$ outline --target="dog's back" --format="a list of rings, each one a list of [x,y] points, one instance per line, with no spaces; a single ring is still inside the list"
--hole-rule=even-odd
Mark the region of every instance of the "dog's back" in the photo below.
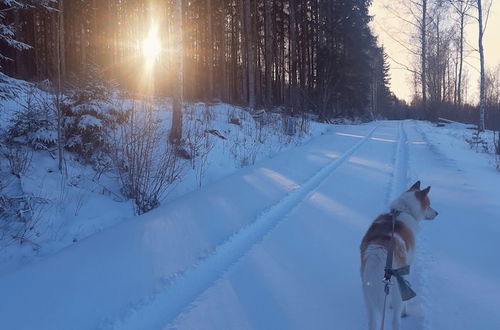
[[[363,274],[366,260],[367,250],[370,246],[375,249],[382,249],[386,251],[390,248],[393,224],[392,223],[392,215],[387,213],[379,216],[371,225],[364,236],[360,246],[361,258],[361,273]],[[394,227],[394,236],[395,240],[394,253],[394,258],[396,263],[402,266],[408,264],[407,253],[414,249],[415,241],[414,235],[410,227],[402,221],[395,218]]]

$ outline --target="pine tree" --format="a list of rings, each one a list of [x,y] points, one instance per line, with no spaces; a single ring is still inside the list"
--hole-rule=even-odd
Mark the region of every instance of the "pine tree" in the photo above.
[[[20,1],[6,0],[0,0],[0,41],[8,46],[17,50],[26,50],[32,47],[23,42],[16,40],[15,36],[16,28],[13,23],[6,23],[5,20],[7,14],[12,11],[17,11],[21,9],[26,8],[26,4]],[[12,59],[4,54],[0,53],[0,60],[5,61],[12,61]]]

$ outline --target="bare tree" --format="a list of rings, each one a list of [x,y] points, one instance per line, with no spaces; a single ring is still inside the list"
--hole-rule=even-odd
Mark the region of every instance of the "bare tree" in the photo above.
[[[407,39],[386,31],[389,37],[405,49],[418,60],[418,65],[416,64],[409,66],[403,63],[398,62],[393,58],[394,61],[404,69],[412,73],[414,81],[415,93],[417,95],[419,90],[421,95],[421,107],[425,118],[429,118],[427,99],[428,94],[427,83],[427,79],[428,75],[427,71],[428,37],[428,0],[402,0],[398,1],[389,1],[385,8],[403,24],[411,27],[411,29],[403,31],[398,27],[398,31],[409,38]]]
[[[467,16],[469,11],[471,7],[471,0],[448,0],[455,10],[459,17],[459,23],[458,52],[459,58],[458,62],[457,85],[456,91],[457,97],[457,103],[459,107],[462,105],[462,80],[463,74],[464,52],[464,32],[466,21]]]
[[[436,1],[431,7],[429,16],[429,23],[427,41],[427,90],[429,99],[433,105],[446,102],[451,102],[453,91],[456,90],[456,79],[452,73],[458,65],[458,60],[453,68],[452,53],[452,42],[455,38],[457,27],[447,19],[450,9],[447,1]]]
[[[485,100],[486,106],[491,107],[497,107],[500,111],[500,65],[497,65],[494,69],[487,70],[485,80]]]

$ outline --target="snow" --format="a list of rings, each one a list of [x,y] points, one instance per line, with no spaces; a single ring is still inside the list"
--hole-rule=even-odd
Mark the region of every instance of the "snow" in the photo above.
[[[15,241],[0,243],[0,273],[10,272],[61,250],[133,216],[134,212],[133,202],[122,196],[118,174],[110,172],[98,172],[90,166],[82,164],[76,154],[65,152],[65,175],[60,175],[58,168],[56,142],[57,132],[43,127],[27,136],[29,140],[44,142],[54,147],[34,150],[28,171],[18,179],[8,173],[8,163],[3,159],[0,182],[12,182],[16,195],[40,197],[47,202],[37,206],[36,229],[29,231],[26,244],[18,245]],[[279,114],[270,118],[270,124],[259,130],[255,129],[255,123],[249,114],[240,108],[224,104],[209,105],[199,103],[186,105],[184,127],[188,127],[190,122],[195,122],[201,136],[206,136],[211,148],[205,159],[195,158],[193,167],[189,161],[185,161],[182,178],[169,187],[167,195],[163,196],[161,203],[167,203],[197,189],[202,186],[218,180],[258,161],[270,158],[282,151],[304,143],[314,136],[321,135],[328,129],[328,125],[317,123],[309,124],[308,131],[294,136],[285,136],[280,129]],[[30,102],[52,104],[50,94],[29,83],[2,75],[0,79],[3,87],[10,92],[5,94],[5,99],[0,99],[0,129],[6,131],[16,113],[30,106]],[[138,109],[146,105],[143,100],[127,99],[116,92],[111,102],[93,101],[74,107],[80,111],[90,111],[108,119],[108,113],[125,111],[134,106]],[[171,126],[171,100],[159,98],[152,103],[157,117],[165,130]],[[106,125],[103,121],[89,114],[84,114],[79,118],[78,127],[94,128]],[[67,140],[67,145],[72,146],[83,143],[79,135]],[[215,130],[224,136],[226,140],[207,133],[205,129]],[[234,125],[229,123],[229,116],[239,118],[241,125]],[[199,162],[204,162],[204,167],[199,166]],[[198,124],[204,119],[203,125]]]
[[[391,199],[417,179],[432,187],[430,197],[439,214],[435,221],[422,223],[417,242],[417,262],[412,267],[410,281],[418,296],[409,303],[409,317],[403,320],[403,329],[495,329],[500,327],[500,267],[496,261],[499,249],[500,174],[494,168],[491,156],[471,150],[463,138],[471,133],[458,123],[436,128],[427,122],[409,121],[381,121],[360,125],[336,125],[310,139],[306,144],[282,150],[269,144],[269,154],[260,152],[255,165],[237,169],[223,164],[224,142],[221,138],[211,154],[212,168],[205,185],[190,192],[185,188],[167,203],[142,216],[120,221],[65,248],[19,268],[0,273],[0,317],[2,328],[16,329],[366,329],[367,322],[362,298],[359,274],[359,243],[370,222],[380,213],[386,211]],[[108,202],[95,195],[95,217],[106,217]],[[231,127],[215,119],[214,128],[234,141],[236,131],[227,132]]]
[[[31,84],[27,82],[10,77],[0,72],[0,97],[3,101],[7,100],[11,100],[20,94],[24,92]]]
[[[93,126],[98,127],[102,127],[103,124],[102,123],[99,119],[93,116],[89,115],[83,115],[80,119],[79,124],[78,122],[78,127],[83,129]]]

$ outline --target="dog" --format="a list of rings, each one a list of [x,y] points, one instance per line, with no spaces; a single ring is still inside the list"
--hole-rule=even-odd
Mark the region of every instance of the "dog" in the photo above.
[[[380,326],[385,296],[383,279],[387,255],[390,247],[394,244],[393,259],[393,270],[412,264],[415,251],[415,238],[421,220],[433,220],[439,213],[431,207],[428,195],[431,187],[420,190],[420,180],[411,186],[390,204],[391,213],[380,214],[373,222],[362,239],[360,248],[361,256],[361,276],[363,293],[368,312],[369,330],[376,330]],[[392,330],[400,330],[400,318],[406,315],[406,307],[401,297],[398,285],[391,285],[387,303],[393,310]],[[391,238],[392,232],[392,218],[394,213],[395,218],[394,243]]]

